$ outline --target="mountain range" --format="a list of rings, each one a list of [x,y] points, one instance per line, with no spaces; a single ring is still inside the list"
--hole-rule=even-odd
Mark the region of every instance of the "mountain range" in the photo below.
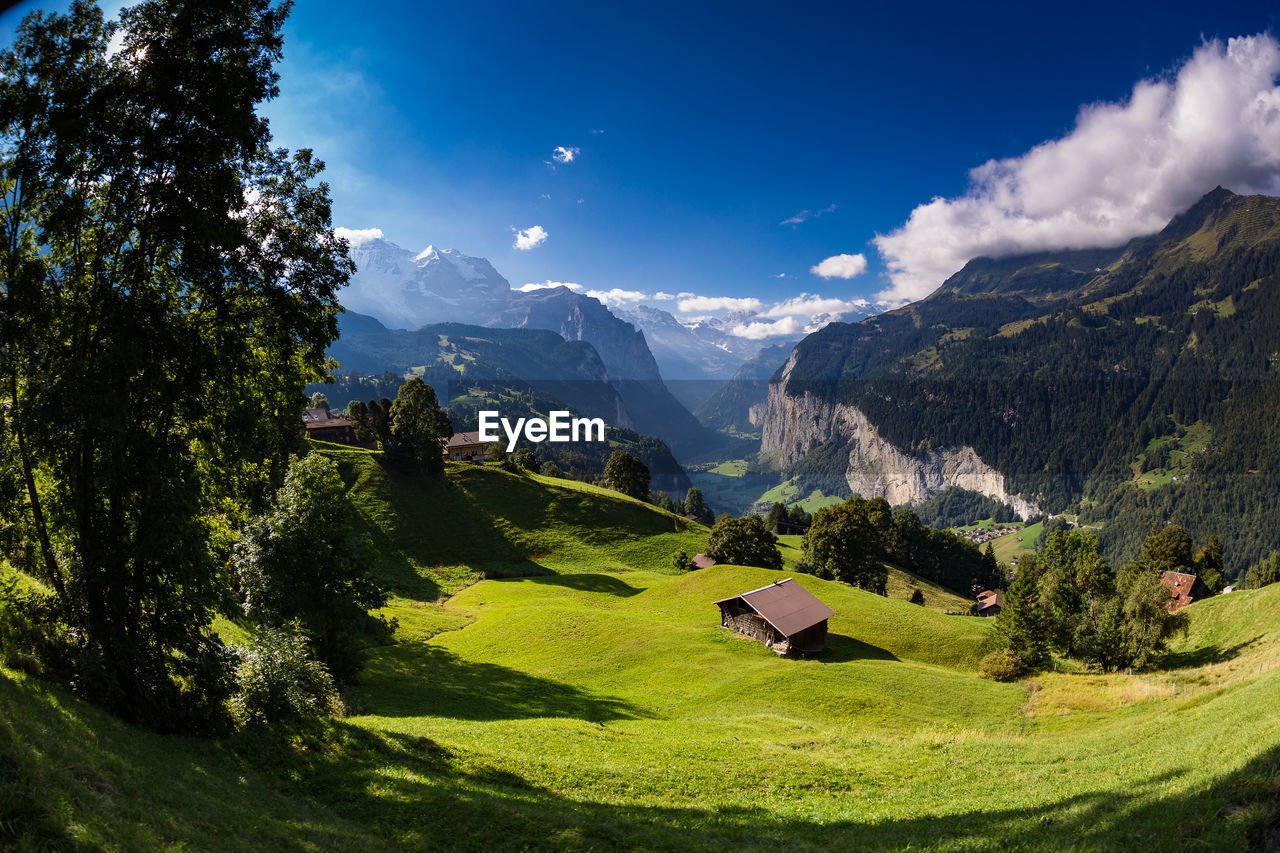
[[[668,389],[643,333],[611,312],[599,300],[560,286],[526,292],[513,289],[486,259],[467,256],[454,250],[429,247],[417,255],[379,237],[352,243],[350,254],[358,267],[342,297],[347,312],[369,315],[389,329],[411,330],[431,323],[454,322],[494,328],[521,328],[550,330],[568,341],[588,342],[598,355],[610,383],[618,391],[636,431],[662,438],[678,454],[695,454],[716,441],[714,434],[704,428]]]
[[[1236,569],[1280,545],[1280,507],[1275,499],[1280,456],[1276,417],[1280,405],[1280,198],[1237,195],[1218,187],[1160,232],[1113,249],[1053,252],[999,259],[975,258],[926,299],[855,324],[834,323],[800,341],[770,383],[762,428],[762,455],[790,476],[835,494],[885,495],[892,503],[908,503],[955,485],[1005,501],[1025,516],[1042,511],[1077,514],[1081,523],[1101,523],[1101,544],[1112,559],[1128,558],[1153,525],[1177,521],[1202,541],[1215,532],[1227,543],[1228,565]]]

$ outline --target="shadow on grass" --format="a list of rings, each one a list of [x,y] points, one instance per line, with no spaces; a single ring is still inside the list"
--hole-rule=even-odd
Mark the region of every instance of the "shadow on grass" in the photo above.
[[[860,660],[881,660],[898,661],[897,657],[887,650],[842,634],[828,633],[828,649],[812,658],[816,660],[829,663],[839,663]]]
[[[642,588],[632,586],[616,576],[599,574],[561,574],[547,577],[530,578],[530,582],[540,584],[563,587],[579,591],[625,597],[630,597],[642,592]]]
[[[594,802],[580,788],[576,797],[563,796],[509,769],[490,766],[481,753],[458,753],[425,737],[375,731],[349,722],[242,734],[220,744],[143,733],[36,683],[17,684],[0,675],[0,769],[31,793],[22,803],[58,803],[0,826],[0,848],[37,849],[194,847],[199,849],[646,850],[1054,850],[1273,850],[1280,818],[1280,746],[1263,750],[1246,765],[1171,796],[1164,792],[1195,767],[1187,765],[1115,782],[1113,787],[1029,804],[994,804],[990,807],[896,819],[849,817],[824,821],[760,806],[641,805]],[[748,803],[760,780],[751,772],[732,790],[726,770],[726,794]],[[862,813],[855,796],[845,815]],[[652,797],[683,796],[655,789]]]
[[[427,644],[405,644],[380,648],[370,660],[363,677],[362,692],[369,702],[372,714],[390,717],[435,716],[469,720],[500,720],[553,717],[580,719],[597,723],[643,716],[637,709],[622,700],[596,696],[566,684],[532,676],[500,665],[467,661],[445,649]]]
[[[1183,652],[1168,652],[1159,659],[1159,669],[1175,669],[1208,665],[1232,660],[1259,643],[1265,638],[1262,634],[1246,641],[1228,646],[1210,645]]]

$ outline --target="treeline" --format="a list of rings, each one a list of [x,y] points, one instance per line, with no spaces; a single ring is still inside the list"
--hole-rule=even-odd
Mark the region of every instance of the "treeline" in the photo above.
[[[959,527],[989,518],[999,525],[1018,521],[1019,517],[1008,505],[984,495],[960,488],[952,487],[941,492],[913,507],[921,523],[927,526],[938,528]]]
[[[803,540],[804,555],[797,569],[820,577],[841,581],[881,595],[886,593],[889,563],[894,563],[918,575],[971,597],[984,589],[1002,589],[1006,584],[1005,576],[989,546],[985,553],[968,541],[949,532],[923,526],[911,508],[901,508],[895,512],[883,498],[865,499],[854,497],[839,505],[820,509],[811,515]],[[781,557],[770,521],[754,514],[738,519],[725,515],[716,519],[706,553],[719,562],[781,568]],[[771,511],[773,526],[787,513],[779,503]]]
[[[818,576],[841,580],[884,595],[887,578],[886,562],[895,564],[917,575],[971,597],[981,590],[1003,588],[1007,581],[990,547],[984,552],[971,542],[950,532],[924,526],[910,506],[893,510],[884,498],[866,499],[852,497],[840,505],[821,509],[814,513],[804,540],[804,558],[799,567]]]
[[[996,618],[994,636],[999,647],[982,660],[981,673],[996,680],[1009,680],[1050,665],[1053,652],[1071,657],[1106,672],[1145,665],[1165,649],[1168,638],[1185,623],[1185,618],[1166,609],[1172,592],[1160,579],[1164,571],[1195,574],[1214,593],[1222,589],[1222,543],[1215,536],[1197,550],[1184,529],[1172,524],[1147,536],[1136,559],[1114,572],[1100,552],[1097,538],[1087,530],[1054,531],[1040,551],[1021,560],[1015,577],[1004,596],[1003,608]]]

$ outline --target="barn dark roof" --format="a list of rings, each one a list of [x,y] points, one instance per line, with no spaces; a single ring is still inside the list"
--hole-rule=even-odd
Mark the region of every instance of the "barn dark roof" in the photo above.
[[[480,439],[478,431],[454,433],[446,442],[446,447],[452,448],[467,446],[481,445],[485,443]]]
[[[717,605],[738,599],[742,600],[784,636],[791,636],[828,619],[836,613],[792,579],[788,578],[758,589],[717,601]]]
[[[1167,606],[1172,612],[1182,608],[1211,593],[1206,586],[1200,581],[1196,575],[1173,571],[1166,571],[1161,574],[1161,581],[1170,591],[1170,601]]]

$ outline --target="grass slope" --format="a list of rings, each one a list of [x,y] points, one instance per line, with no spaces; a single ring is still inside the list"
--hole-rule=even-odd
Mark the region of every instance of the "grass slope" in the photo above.
[[[399,481],[353,455],[343,466],[363,512],[388,550],[382,566],[402,590],[398,643],[376,650],[362,690],[364,713],[314,730],[242,734],[219,744],[158,737],[126,727],[54,689],[0,669],[0,848],[259,849],[734,849],[769,850],[1245,849],[1261,846],[1280,818],[1279,586],[1198,603],[1164,670],[1133,676],[1050,674],[1012,686],[978,679],[973,671],[988,625],[802,575],[794,577],[835,609],[831,653],[811,662],[780,659],[761,645],[720,629],[713,600],[792,574],[725,565],[684,575],[668,575],[669,551],[705,534],[659,512],[597,490],[467,468],[450,470],[451,488]],[[439,590],[438,569],[527,568],[531,563],[551,574],[479,581],[442,602],[409,593]]]

